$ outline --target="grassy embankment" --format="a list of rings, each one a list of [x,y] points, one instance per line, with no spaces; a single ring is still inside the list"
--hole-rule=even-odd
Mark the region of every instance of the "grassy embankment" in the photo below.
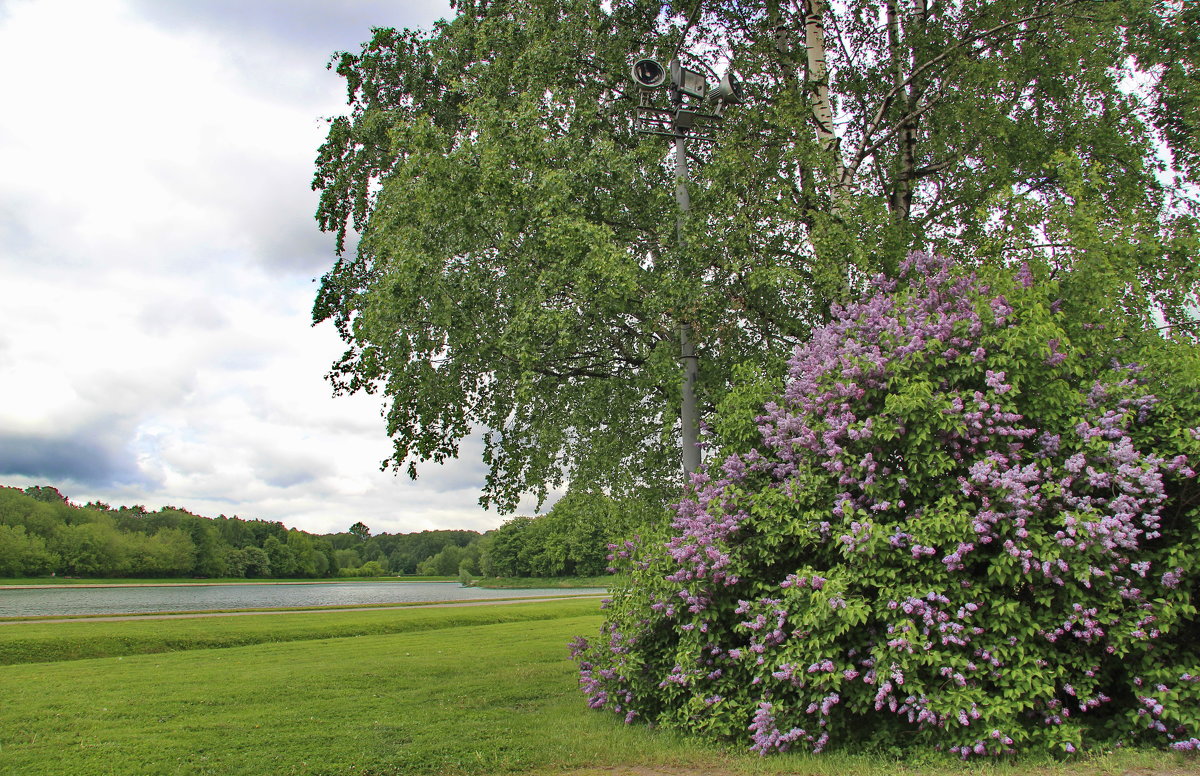
[[[440,774],[611,774],[664,772],[674,774],[780,773],[878,776],[900,772],[935,774],[965,772],[947,760],[905,765],[880,756],[838,754],[760,758],[621,723],[614,715],[587,712],[575,686],[574,666],[566,659],[565,642],[576,633],[595,633],[601,621],[595,599],[464,608],[351,611],[182,620],[70,623],[33,622],[0,626],[0,773],[48,776],[151,774],[327,775]],[[1137,773],[1200,774],[1197,760],[1159,753],[1125,754],[1067,765],[1041,762],[984,768],[984,772],[1029,776]]]
[[[493,578],[482,577],[472,579],[471,585],[483,588],[500,589],[523,589],[586,588],[590,587],[599,588],[605,588],[613,586],[617,578],[611,576],[598,576],[594,577],[548,577],[526,578],[501,577]]]

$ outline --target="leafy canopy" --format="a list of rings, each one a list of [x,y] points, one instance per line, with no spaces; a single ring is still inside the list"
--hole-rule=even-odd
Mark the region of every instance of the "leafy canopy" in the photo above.
[[[1183,322],[1196,285],[1196,202],[1185,194],[1196,181],[1196,9],[1168,0],[990,0],[959,3],[789,0],[666,3],[649,0],[463,0],[454,18],[425,32],[378,29],[358,53],[341,53],[332,64],[346,80],[349,114],[333,119],[317,158],[318,220],[345,247],[353,232],[361,238],[322,279],[313,320],[334,322],[348,347],[329,375],[337,392],[382,392],[396,468],[456,456],[462,440],[481,429],[489,472],[482,501],[506,507],[569,480],[613,492],[678,483],[679,379],[677,328],[688,323],[698,344],[702,413],[711,414],[740,368],[779,372],[790,351],[878,271],[892,276],[908,249],[934,247],[990,265],[1026,261],[1062,282],[1065,312],[1114,315],[1144,326]],[[745,83],[746,103],[730,109],[713,145],[693,144],[692,212],[684,251],[674,241],[675,208],[666,142],[634,133],[628,68],[634,55],[676,55],[698,70],[728,62]]]

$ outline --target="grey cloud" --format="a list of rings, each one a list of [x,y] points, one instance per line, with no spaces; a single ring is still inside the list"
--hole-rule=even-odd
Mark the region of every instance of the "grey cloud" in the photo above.
[[[264,199],[264,203],[269,205],[256,213],[257,218],[245,218],[243,228],[253,235],[254,252],[259,261],[269,269],[308,274],[322,272],[334,263],[334,238],[319,230],[314,220],[315,200],[308,196],[298,196],[297,193],[308,194],[303,187],[296,185],[277,189]],[[280,190],[293,192],[282,207],[278,203]]]
[[[315,460],[294,459],[289,460],[277,458],[260,460],[254,467],[254,474],[266,484],[278,488],[289,488],[294,486],[307,484],[315,481],[325,474],[325,464]]]
[[[161,165],[154,173],[175,195],[185,198],[198,208],[215,211],[222,220],[230,242],[244,246],[260,265],[272,270],[312,275],[333,264],[334,238],[320,231],[314,217],[318,201],[310,186],[312,169],[305,159],[294,154],[283,157],[264,155],[223,148],[208,160],[207,170],[188,164]]]
[[[418,478],[416,482],[422,490],[441,495],[457,492],[462,492],[476,498],[482,493],[488,469],[482,458],[483,445],[481,435],[475,434],[461,441],[458,457],[440,464],[429,462],[418,464],[417,468]],[[407,479],[407,471],[401,471],[397,475]]]
[[[65,480],[93,487],[101,487],[128,484],[153,485],[138,467],[136,457],[119,434],[86,428],[57,435],[41,436],[0,431],[0,474],[50,480]]]
[[[447,3],[441,0],[409,0],[399,3],[387,0],[362,0],[332,3],[327,0],[232,0],[135,0],[132,4],[142,16],[161,26],[174,30],[200,28],[219,35],[243,40],[248,37],[258,37],[288,48],[306,49],[318,56],[327,57],[332,53],[331,46],[343,49],[357,49],[358,45],[369,38],[371,27],[427,27],[437,19],[451,15]]]
[[[191,333],[197,330],[210,331],[221,329],[229,325],[229,318],[207,299],[199,298],[189,299],[156,299],[144,305],[138,317],[139,326],[142,331],[158,336],[165,336],[182,331]]]

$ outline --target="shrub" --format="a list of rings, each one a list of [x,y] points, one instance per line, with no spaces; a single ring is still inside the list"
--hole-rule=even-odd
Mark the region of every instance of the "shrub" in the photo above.
[[[928,746],[966,757],[1023,751],[1064,752],[1138,742],[1191,750],[1200,746],[1200,635],[1194,602],[1200,576],[1200,489],[1190,463],[1200,457],[1200,373],[1194,346],[1149,334],[1110,331],[1064,319],[1052,284],[1035,285],[1029,269],[984,280],[932,255],[912,254],[895,282],[876,278],[870,298],[841,311],[794,354],[781,392],[762,382],[736,390],[719,412],[717,461],[694,479],[669,528],[623,545],[614,557],[630,571],[629,584],[614,591],[601,636],[573,644],[589,706],[713,737],[743,741],[760,753],[797,747],[820,751],[832,745]]]

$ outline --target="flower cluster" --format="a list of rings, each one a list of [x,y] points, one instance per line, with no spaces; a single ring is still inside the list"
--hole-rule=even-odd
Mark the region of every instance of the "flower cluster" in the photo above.
[[[577,645],[582,687],[594,707],[710,735],[743,740],[759,753],[801,746],[814,751],[869,739],[890,745],[924,744],[964,758],[1036,750],[1064,753],[1121,742],[1154,741],[1182,750],[1200,747],[1200,661],[1186,644],[1199,626],[1194,605],[1200,571],[1200,501],[1194,462],[1200,460],[1196,360],[1160,358],[1158,370],[1142,369],[1136,357],[1157,352],[1116,354],[1074,344],[1096,338],[1063,318],[1050,287],[1037,285],[1030,270],[985,281],[941,257],[916,252],[905,262],[898,280],[875,279],[875,294],[842,310],[795,352],[782,393],[753,420],[760,442],[751,449],[725,449],[705,474],[696,474],[669,527],[614,549],[631,573],[630,586],[616,591],[602,638]]]

